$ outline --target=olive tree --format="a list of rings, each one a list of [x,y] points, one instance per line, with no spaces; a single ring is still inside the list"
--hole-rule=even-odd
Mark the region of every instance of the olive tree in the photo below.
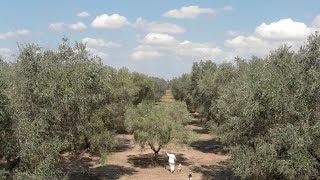
[[[320,80],[320,36],[318,32],[309,37],[305,44],[296,52],[292,51],[287,45],[271,52],[266,58],[253,57],[247,60],[237,58],[235,64],[225,64],[219,65],[217,70],[211,74],[201,74],[201,66],[195,64],[192,70],[191,78],[193,89],[192,99],[201,101],[203,93],[212,101],[209,109],[203,109],[204,113],[208,113],[212,129],[215,133],[219,133],[222,138],[229,147],[233,167],[236,175],[244,179],[318,179],[320,175],[320,145],[319,141],[320,133]],[[199,107],[199,103],[194,103]]]
[[[225,140],[230,147],[235,173],[245,179],[317,179],[320,175],[319,131],[319,107],[320,93],[319,75],[320,69],[319,62],[320,36],[317,34],[310,36],[305,44],[298,53],[291,51],[289,47],[284,46],[275,51],[271,52],[267,58],[253,58],[241,67],[237,67],[239,76],[229,84],[229,86],[224,95],[219,99],[218,112],[224,120],[219,120],[218,127]]]
[[[13,112],[10,106],[10,100],[8,96],[9,87],[10,77],[9,73],[10,71],[10,66],[0,58],[0,157],[2,160],[0,163],[0,179],[4,179],[8,177],[8,175],[15,163],[16,159],[17,149],[18,149],[17,145],[17,140],[14,134],[13,124],[14,124]]]
[[[189,143],[192,135],[190,130],[185,127],[187,123],[191,120],[191,118],[187,110],[185,103],[180,102],[164,103],[152,104],[143,102],[135,107],[131,107],[127,108],[125,124],[129,132],[133,133],[135,141],[141,145],[141,147],[149,146],[154,152],[155,158],[157,161],[159,151],[165,146],[169,143],[173,142],[181,144]]]

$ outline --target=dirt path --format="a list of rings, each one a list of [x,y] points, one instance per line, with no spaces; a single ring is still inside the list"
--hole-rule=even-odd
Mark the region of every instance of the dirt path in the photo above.
[[[71,179],[115,179],[126,180],[130,179],[145,180],[184,180],[188,179],[189,174],[192,174],[192,180],[213,179],[233,179],[232,171],[225,166],[225,162],[230,158],[224,154],[221,142],[209,135],[207,130],[204,125],[195,117],[192,122],[187,126],[195,132],[195,140],[187,147],[180,147],[173,144],[169,144],[167,148],[160,151],[160,165],[154,163],[152,159],[153,155],[153,151],[149,149],[142,151],[140,147],[134,144],[133,137],[132,135],[123,134],[117,135],[120,141],[121,146],[114,152],[108,156],[107,162],[103,165],[99,163],[100,158],[86,153],[81,154],[79,158],[71,160],[66,156],[68,171],[72,173]],[[167,158],[164,153],[166,149],[172,151],[176,154],[177,160],[177,164],[182,163],[182,171],[171,174],[167,169]],[[171,92],[167,91],[165,96],[160,100],[164,102],[170,102],[174,101]]]

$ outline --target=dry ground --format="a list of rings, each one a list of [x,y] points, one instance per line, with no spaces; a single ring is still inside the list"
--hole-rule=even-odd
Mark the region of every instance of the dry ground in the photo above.
[[[209,135],[205,125],[195,118],[194,118],[188,127],[192,129],[196,135],[193,142],[187,147],[182,147],[171,144],[165,149],[160,150],[160,159],[158,164],[153,161],[153,151],[149,149],[142,151],[140,147],[134,143],[133,136],[126,134],[121,134],[117,135],[120,141],[120,145],[115,152],[109,155],[106,163],[102,164],[100,162],[100,157],[87,153],[83,153],[76,158],[71,158],[71,156],[67,154],[64,155],[66,170],[71,174],[70,179],[78,180],[85,179],[115,179],[126,180],[130,179],[145,180],[187,180],[189,175],[192,174],[192,180],[213,179],[234,179],[233,173],[226,165],[229,158],[224,151],[221,143],[217,138],[213,138]],[[168,170],[167,163],[167,159],[165,153],[166,150],[172,151],[176,154],[177,160],[177,164],[182,163],[182,171],[171,174]],[[172,102],[172,96],[170,90],[161,101]]]

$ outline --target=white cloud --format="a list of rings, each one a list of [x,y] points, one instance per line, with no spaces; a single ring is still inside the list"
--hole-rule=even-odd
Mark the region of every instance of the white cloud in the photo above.
[[[96,56],[100,57],[102,60],[105,60],[109,59],[110,55],[106,53],[102,52],[92,48],[86,48],[87,51],[93,55]]]
[[[317,15],[314,19],[312,23],[312,26],[316,28],[320,28],[320,15]]]
[[[87,38],[83,38],[82,41],[83,42],[87,44],[87,46],[92,46],[105,47],[109,48],[116,47],[120,47],[120,45],[116,43],[112,42],[107,42],[102,39],[97,39],[86,37]]]
[[[252,36],[238,36],[230,40],[226,40],[226,46],[235,48],[239,47],[243,47],[245,48],[253,46],[259,46],[264,43],[263,42],[262,40],[256,37]]]
[[[164,55],[170,58],[175,59],[195,60],[206,59],[213,59],[222,55],[223,51],[221,49],[210,44],[202,43],[196,43],[189,41],[179,41],[174,37],[167,34],[149,33],[143,39],[139,41],[140,45],[135,48],[133,54],[130,56],[135,60],[140,60],[138,61],[154,59]]]
[[[255,34],[258,36],[262,38],[276,40],[298,40],[305,39],[310,32],[308,28],[304,23],[300,22],[295,22],[289,18],[287,19],[282,19],[276,22],[273,22],[269,24],[263,23],[255,29]]]
[[[0,48],[0,57],[7,58],[9,58],[11,56],[12,52],[10,49],[6,48]]]
[[[31,34],[31,32],[29,30],[25,29],[19,29],[21,30],[7,32],[7,33],[0,34],[0,40],[6,40],[10,38],[14,38],[22,36],[25,36]]]
[[[91,24],[94,28],[107,29],[114,29],[122,27],[126,25],[129,25],[129,23],[126,17],[122,16],[118,14],[113,14],[109,16],[108,14],[103,14],[101,15],[96,17]]]
[[[230,31],[225,32],[225,35],[230,36],[232,37],[245,35],[245,33],[244,32],[234,31],[228,30]]]
[[[233,7],[229,6],[225,6],[225,7],[219,9],[207,8],[201,8],[198,6],[184,6],[179,9],[175,9],[171,10],[168,11],[163,14],[164,17],[182,19],[193,19],[198,17],[199,15],[204,14],[214,14],[225,11],[229,11],[233,10]]]
[[[294,21],[291,19],[282,19],[278,21],[268,24],[264,23],[256,27],[254,33],[247,35],[241,34],[231,39],[225,40],[225,46],[231,48],[232,53],[231,51],[228,55],[232,54],[235,56],[241,56],[246,58],[253,55],[264,56],[268,54],[272,51],[285,44],[289,46],[294,50],[298,50],[299,48],[310,34],[317,30],[320,30],[320,27],[317,27],[317,23],[320,18],[317,16],[310,27],[303,23]]]
[[[83,11],[84,12],[80,12],[76,15],[79,17],[88,17],[91,15],[87,12]]]
[[[223,52],[220,48],[214,47],[213,47],[209,44],[198,43],[194,43],[190,41],[184,41],[180,43],[179,44],[177,50],[177,55],[184,57],[190,57],[204,59],[208,60],[218,56],[219,55]]]
[[[53,23],[49,24],[49,29],[53,30],[54,31],[60,31],[64,29],[65,25],[66,24],[62,23],[58,22],[59,23]]]
[[[179,42],[172,36],[167,34],[155,33],[149,33],[144,37],[142,41],[144,44],[155,45],[163,45],[165,46],[177,44]]]
[[[2,54],[6,54],[11,53],[11,50],[7,48],[0,48],[0,53]]]
[[[60,22],[56,22],[58,23],[53,23],[49,24],[49,29],[53,30],[54,31],[61,31],[65,29],[69,29],[78,31],[82,30],[87,29],[87,27],[84,23],[80,22],[79,22],[72,24],[67,24]]]
[[[303,40],[285,40],[281,41],[269,39],[262,39],[261,37],[257,37],[253,35],[249,35],[251,36],[238,36],[232,39],[229,39],[225,41],[225,46],[231,48],[231,52],[233,55],[233,57],[239,56],[245,58],[247,58],[253,55],[259,56],[263,56],[267,55],[272,51],[285,44],[289,46],[294,50],[298,50],[301,45],[303,44]]]
[[[78,31],[81,30],[87,29],[87,27],[84,23],[80,22],[78,22],[74,24],[70,24],[68,25],[69,29],[76,30]]]
[[[131,55],[132,59],[136,60],[137,61],[146,60],[146,59],[148,60],[157,58],[162,56],[163,55],[158,52],[159,51],[151,50],[139,50],[137,51],[136,51]]]
[[[211,14],[215,13],[215,10],[210,8],[201,8],[198,6],[184,6],[179,9],[176,9],[170,10],[163,14],[164,17],[175,18],[183,19],[186,18],[195,18],[201,14]]]
[[[238,36],[230,40],[226,40],[225,42],[225,46],[232,48],[235,54],[233,55],[236,56],[242,56],[247,57],[252,55],[256,55],[261,56],[266,55],[271,50],[277,47],[277,46],[278,45],[273,42],[268,42],[261,39],[257,37],[251,36]]]
[[[149,22],[140,17],[136,20],[136,21],[134,25],[137,28],[142,29],[148,32],[157,33],[164,33],[175,34],[184,33],[185,31],[185,29],[180,26],[177,25],[172,23],[167,23],[153,22]]]

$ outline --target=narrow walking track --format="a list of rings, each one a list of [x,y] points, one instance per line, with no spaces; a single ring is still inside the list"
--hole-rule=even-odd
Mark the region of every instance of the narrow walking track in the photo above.
[[[69,169],[69,172],[73,172],[72,179],[115,179],[126,180],[130,179],[145,180],[184,180],[188,179],[189,174],[192,174],[192,180],[213,179],[232,179],[232,171],[227,168],[222,164],[230,158],[223,152],[222,144],[211,136],[208,132],[204,124],[201,123],[197,118],[193,118],[193,120],[187,127],[192,129],[195,133],[196,136],[190,146],[186,147],[177,146],[173,144],[169,144],[166,149],[161,150],[159,155],[160,163],[158,164],[152,161],[153,153],[149,148],[142,151],[140,147],[134,143],[132,135],[124,134],[117,135],[120,141],[121,146],[114,152],[108,156],[107,163],[103,164],[103,165],[99,163],[99,158],[85,153],[76,160],[71,160],[68,165]],[[182,171],[171,174],[168,170],[167,163],[167,158],[165,152],[167,150],[173,151],[177,157],[177,164],[182,163]],[[165,95],[161,98],[161,102],[174,102],[174,99],[170,90],[167,90]]]

